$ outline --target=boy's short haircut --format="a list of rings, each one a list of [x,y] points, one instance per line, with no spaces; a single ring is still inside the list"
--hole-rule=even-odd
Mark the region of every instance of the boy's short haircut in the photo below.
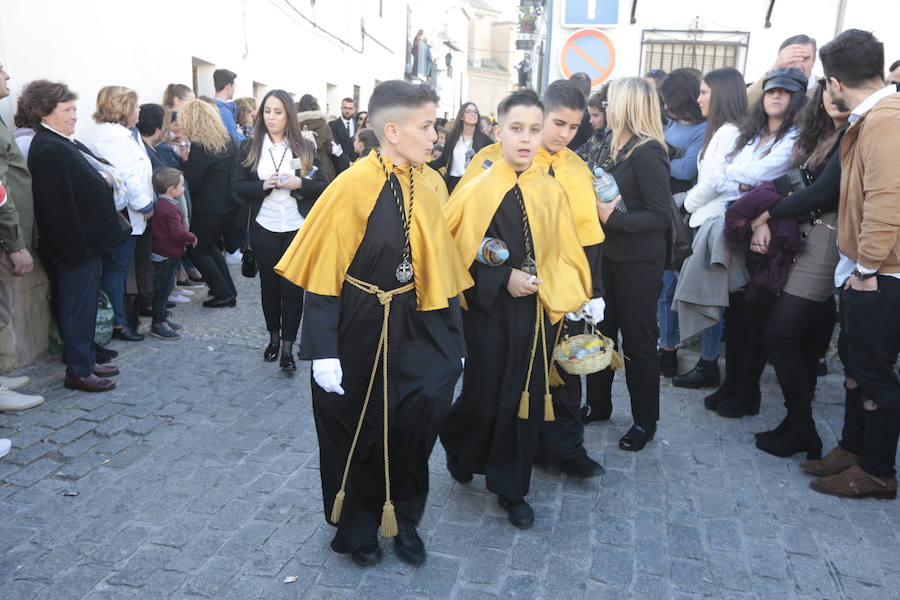
[[[237,76],[235,73],[227,69],[216,69],[213,74],[214,87],[216,92],[220,92],[228,85],[234,82]]]
[[[538,107],[542,113],[545,112],[545,107],[540,98],[534,90],[528,89],[521,89],[510,94],[500,102],[497,109],[498,121],[503,121],[510,110],[517,106],[534,107]]]
[[[376,86],[368,103],[368,116],[379,139],[383,133],[384,127],[391,118],[391,114],[397,110],[407,111],[417,109],[428,104],[435,104],[439,103],[439,97],[433,89],[425,84],[414,84],[399,80],[392,80],[383,82]]]
[[[154,170],[152,176],[152,182],[154,190],[157,195],[163,195],[170,187],[174,187],[178,185],[183,174],[180,170],[170,167],[161,167]]]
[[[586,108],[586,102],[585,97],[581,90],[574,82],[567,80],[557,80],[550,84],[544,92],[543,96],[543,100],[547,113],[562,108],[583,112]]]

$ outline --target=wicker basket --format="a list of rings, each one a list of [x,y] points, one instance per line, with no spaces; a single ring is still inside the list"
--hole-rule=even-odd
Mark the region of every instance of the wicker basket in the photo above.
[[[599,372],[613,364],[614,371],[621,363],[621,359],[617,357],[612,339],[599,334],[592,333],[588,334],[581,334],[564,338],[554,350],[553,357],[562,369],[571,375],[585,375]],[[573,353],[587,343],[600,340],[601,347],[599,351],[579,358],[568,358]]]

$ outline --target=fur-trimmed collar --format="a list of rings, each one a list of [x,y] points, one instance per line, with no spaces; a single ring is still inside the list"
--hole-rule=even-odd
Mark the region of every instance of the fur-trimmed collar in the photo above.
[[[309,111],[303,111],[298,113],[298,121],[304,121],[316,119],[324,119],[325,115],[323,111],[319,110],[313,110]]]

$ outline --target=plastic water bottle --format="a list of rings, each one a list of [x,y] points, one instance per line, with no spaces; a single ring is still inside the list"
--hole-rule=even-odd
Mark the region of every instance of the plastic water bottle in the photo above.
[[[484,238],[479,247],[476,258],[479,262],[488,266],[498,266],[503,264],[509,257],[509,251],[507,245],[502,240],[495,238]]]
[[[604,202],[612,202],[619,194],[619,188],[613,176],[600,167],[594,169],[593,176],[594,174],[593,186],[596,194],[599,199]]]

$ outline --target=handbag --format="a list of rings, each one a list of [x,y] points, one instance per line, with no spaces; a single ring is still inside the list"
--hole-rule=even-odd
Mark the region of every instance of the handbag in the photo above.
[[[669,260],[669,265],[672,270],[680,270],[686,259],[691,256],[693,251],[692,247],[693,243],[693,231],[689,225],[686,217],[682,215],[681,209],[673,197],[670,203],[671,209],[671,248]]]
[[[247,245],[242,254],[241,265],[241,274],[245,277],[250,278],[254,278],[258,271],[258,266],[255,260],[255,256],[253,250],[249,232],[250,220],[250,216],[252,212],[252,207],[248,207],[247,231]]]
[[[789,196],[809,186],[812,182],[812,178],[805,165],[799,168],[793,169],[773,180],[773,183],[776,193],[782,196]]]

